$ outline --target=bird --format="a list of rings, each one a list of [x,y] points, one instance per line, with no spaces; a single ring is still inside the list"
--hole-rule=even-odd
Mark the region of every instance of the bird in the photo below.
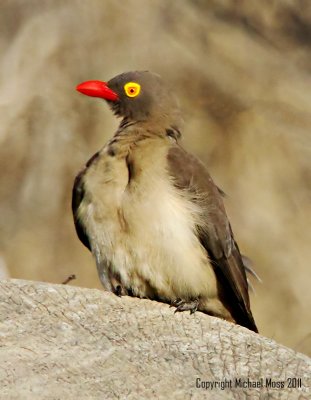
[[[204,164],[194,155],[186,151],[182,145],[182,134],[183,116],[177,99],[168,83],[155,73],[147,71],[130,71],[118,75],[108,81],[91,80],[80,83],[75,90],[85,95],[105,100],[113,112],[121,121],[114,135],[97,153],[93,155],[75,178],[72,195],[72,211],[77,234],[82,243],[91,251],[95,259],[99,278],[105,290],[120,296],[132,296],[166,303],[175,308],[175,312],[189,311],[193,313],[199,311],[245,327],[254,332],[258,331],[250,306],[248,281],[246,274],[247,268],[233,234],[223,201],[224,193],[214,182]]]

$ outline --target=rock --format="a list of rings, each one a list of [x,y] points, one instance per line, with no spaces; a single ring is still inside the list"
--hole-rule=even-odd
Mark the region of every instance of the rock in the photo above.
[[[167,305],[147,300],[124,297],[120,298],[104,291],[20,280],[5,280],[0,283],[0,399],[50,399],[169,399],[210,399],[263,398],[290,399],[307,399],[310,385],[311,360],[307,357],[244,328],[198,312],[194,315],[183,313],[174,314],[173,310]],[[299,384],[301,378],[302,388],[288,388],[288,382]],[[220,385],[227,386],[223,391]],[[243,387],[236,387],[239,382]]]

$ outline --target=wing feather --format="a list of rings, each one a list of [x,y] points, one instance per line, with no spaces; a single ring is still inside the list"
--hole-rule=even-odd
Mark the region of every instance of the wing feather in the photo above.
[[[76,177],[74,183],[72,194],[72,209],[74,222],[77,234],[81,242],[91,251],[91,247],[85,228],[83,224],[79,218],[78,210],[84,198],[85,194],[83,179],[86,169],[85,167]]]
[[[202,163],[195,157],[187,152],[177,144],[170,148],[168,155],[168,168],[176,187],[183,190],[187,190],[198,195],[197,197],[202,205],[202,222],[197,228],[199,240],[206,250],[212,263],[217,279],[220,285],[220,296],[223,296],[223,300],[229,308],[236,322],[256,332],[258,332],[255,322],[250,309],[247,278],[244,264],[237,244],[234,239],[233,233],[225,210],[222,198],[222,192],[214,183],[203,163]],[[203,198],[205,204],[201,203]]]

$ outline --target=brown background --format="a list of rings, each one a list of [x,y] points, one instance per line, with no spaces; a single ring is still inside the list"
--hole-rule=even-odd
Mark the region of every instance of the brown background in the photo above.
[[[226,205],[240,249],[252,259],[263,283],[255,283],[256,295],[252,296],[252,308],[261,333],[300,351],[311,354],[310,225],[310,210],[311,46],[311,4],[309,0],[241,1],[226,0],[194,1],[96,0],[82,1],[2,0],[0,6],[0,260],[1,275],[59,283],[73,272],[79,277],[73,284],[88,287],[100,287],[91,255],[76,238],[70,208],[72,183],[75,175],[84,163],[113,133],[118,123],[102,101],[80,96],[74,89],[77,83],[90,79],[106,80],[121,72],[136,69],[149,69],[162,75],[176,91],[183,107],[185,120],[184,145],[205,161],[216,182],[227,194]]]

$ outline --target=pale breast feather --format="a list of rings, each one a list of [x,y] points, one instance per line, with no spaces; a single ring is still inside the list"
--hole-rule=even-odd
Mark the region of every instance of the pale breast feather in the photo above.
[[[188,198],[188,194],[177,190],[167,174],[166,162],[167,144],[159,139],[157,144],[154,140],[143,141],[122,158],[112,157],[103,151],[96,165],[91,165],[84,178],[84,191],[88,192],[92,202],[85,208],[80,206],[79,217],[87,234],[100,273],[106,277],[112,272],[119,276],[123,285],[130,288],[138,296],[152,298],[155,293],[162,298],[183,297],[193,298],[207,292],[212,297],[216,295],[216,280],[205,250],[196,236],[196,226],[199,218],[200,208]],[[134,162],[129,173],[129,164]]]

